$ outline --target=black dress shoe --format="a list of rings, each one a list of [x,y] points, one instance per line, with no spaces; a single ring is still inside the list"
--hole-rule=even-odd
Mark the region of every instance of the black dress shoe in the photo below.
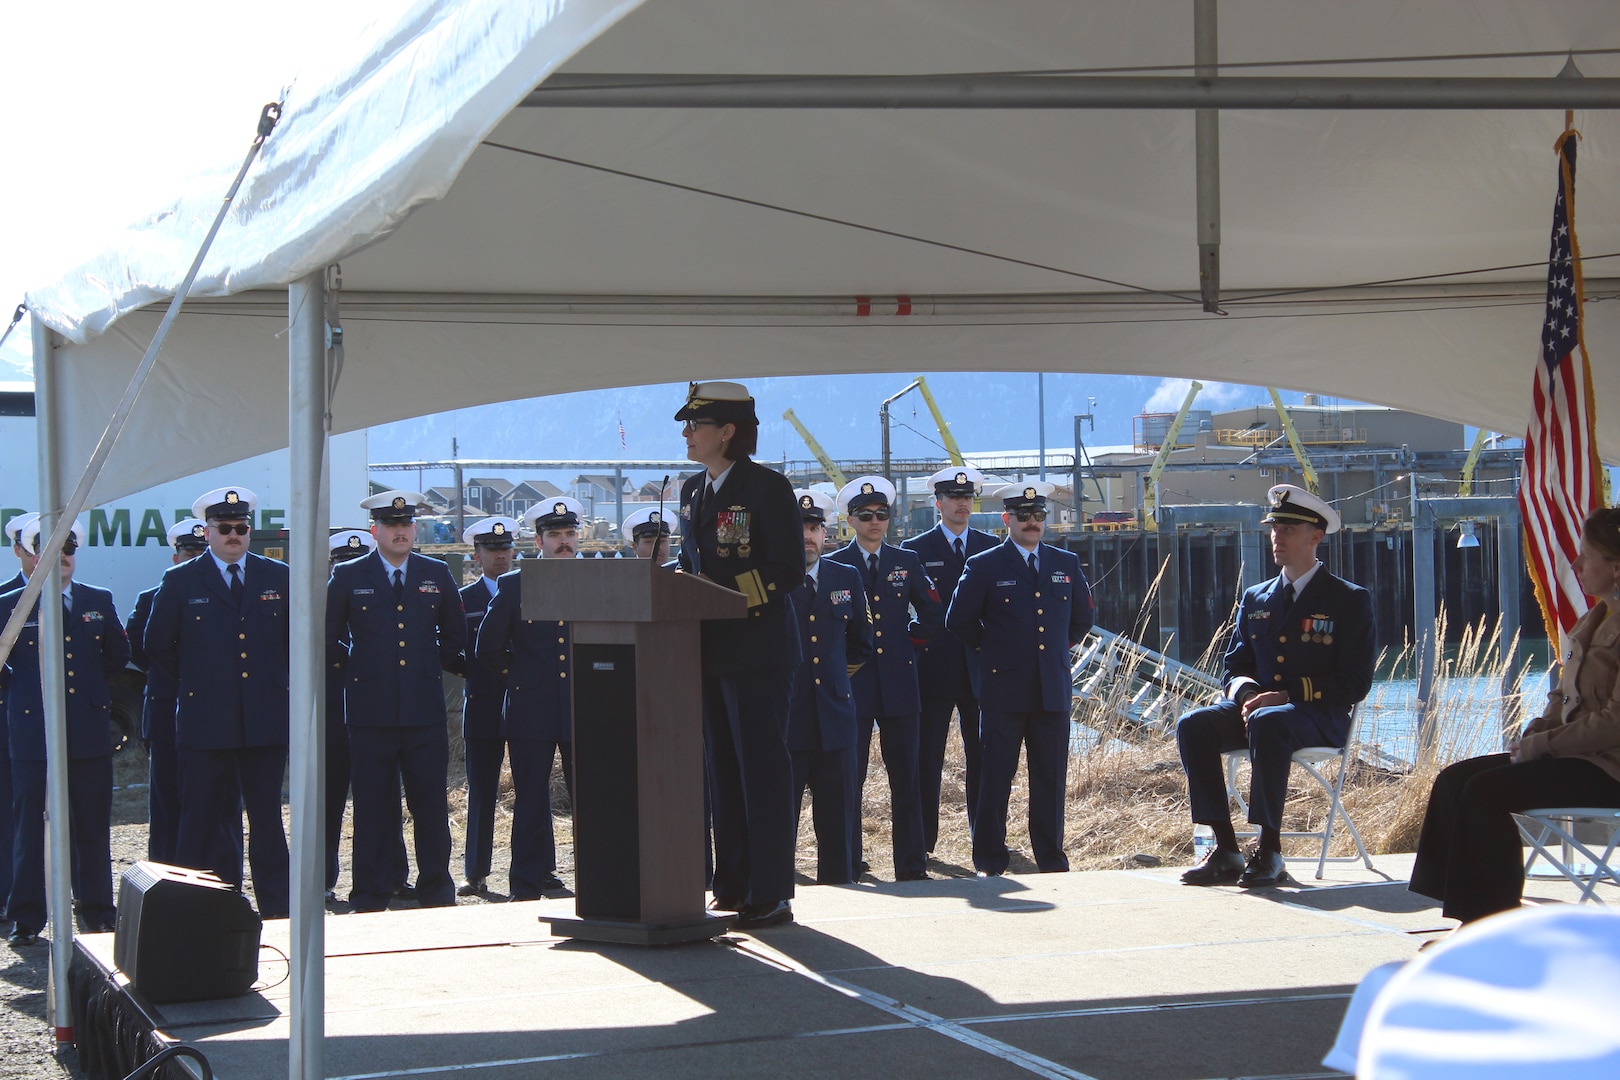
[[[465,897],[485,895],[487,889],[485,879],[478,878],[465,881],[456,889],[456,895]]]
[[[1241,888],[1265,888],[1278,886],[1289,879],[1284,859],[1280,852],[1256,850],[1250,856],[1238,883]]]
[[[509,895],[508,900],[511,903],[536,901],[543,898],[541,894],[536,893],[514,892]]]
[[[550,891],[565,890],[567,887],[563,881],[553,874],[544,876],[540,879],[539,886],[542,891]]]
[[[405,900],[417,900],[417,890],[409,881],[397,886],[394,892],[394,897]]]
[[[925,871],[916,871],[905,873],[896,873],[896,882],[920,881],[930,880],[930,875]]]
[[[1229,849],[1215,848],[1203,863],[1183,873],[1180,880],[1184,885],[1207,886],[1236,883],[1244,872],[1244,859],[1241,852]]]
[[[31,931],[19,926],[15,926],[7,938],[8,943],[14,946],[30,946],[39,942],[39,936],[37,931]]]
[[[728,897],[715,896],[707,905],[708,910],[720,912],[739,912],[743,910],[744,905]]]
[[[772,905],[751,905],[743,907],[739,913],[736,926],[741,929],[755,930],[790,923],[794,920],[790,901],[784,900]]]

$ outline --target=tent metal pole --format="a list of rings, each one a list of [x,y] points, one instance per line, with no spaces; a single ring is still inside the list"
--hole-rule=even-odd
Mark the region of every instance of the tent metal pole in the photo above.
[[[291,812],[291,936],[289,1080],[320,1080],[324,1075],[324,777],[325,769],[324,616],[327,561],[326,428],[327,365],[325,276],[322,270],[293,283],[288,287],[290,496],[289,509],[290,615],[291,619],[289,764]]]
[[[690,74],[555,73],[521,102],[524,107],[843,109],[1066,109],[1547,110],[1620,108],[1620,79],[1235,76],[935,75],[931,76]]]
[[[38,317],[31,320],[39,462],[40,547],[52,557],[40,560],[34,575],[43,578],[39,599],[39,648],[46,756],[47,889],[51,948],[48,1020],[53,1026],[58,1045],[74,1041],[74,1022],[68,979],[72,959],[74,934],[71,883],[63,609],[60,560],[43,541],[51,534],[61,514],[63,498],[56,434],[58,411],[53,334]]]
[[[1214,313],[1220,310],[1219,250],[1221,239],[1220,163],[1219,152],[1219,110],[1202,108],[1195,111],[1195,150],[1198,250],[1200,290],[1204,311]],[[1196,72],[1201,78],[1216,78],[1218,71],[1218,48],[1216,0],[1194,0],[1194,44]]]

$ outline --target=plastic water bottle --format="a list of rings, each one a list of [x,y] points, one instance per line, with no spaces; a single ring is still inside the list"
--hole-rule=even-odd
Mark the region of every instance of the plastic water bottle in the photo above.
[[[1193,833],[1193,852],[1195,865],[1201,865],[1215,849],[1215,839],[1212,828],[1209,824],[1196,823]]]

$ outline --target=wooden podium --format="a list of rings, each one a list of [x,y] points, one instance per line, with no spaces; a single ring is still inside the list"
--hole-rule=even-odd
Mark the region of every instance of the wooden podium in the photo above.
[[[705,908],[700,621],[747,616],[746,597],[704,579],[666,569],[650,559],[538,559],[521,563],[523,619],[568,622],[572,629],[574,816],[576,917],[542,918],[557,936],[654,946],[704,940],[726,931],[735,917],[711,915]]]

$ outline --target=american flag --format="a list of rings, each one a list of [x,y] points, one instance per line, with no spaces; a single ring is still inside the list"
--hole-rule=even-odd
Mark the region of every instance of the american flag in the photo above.
[[[1533,389],[1533,409],[1525,441],[1523,475],[1518,497],[1526,544],[1526,557],[1550,640],[1561,641],[1589,605],[1571,569],[1585,516],[1603,503],[1603,467],[1596,448],[1593,385],[1582,334],[1582,274],[1574,224],[1574,200],[1577,134],[1568,129],[1559,140],[1560,184],[1553,215],[1546,298],[1547,307]]]
[[[619,439],[621,444],[621,452],[627,451],[627,444],[626,431],[622,419],[622,413],[617,418]]]

